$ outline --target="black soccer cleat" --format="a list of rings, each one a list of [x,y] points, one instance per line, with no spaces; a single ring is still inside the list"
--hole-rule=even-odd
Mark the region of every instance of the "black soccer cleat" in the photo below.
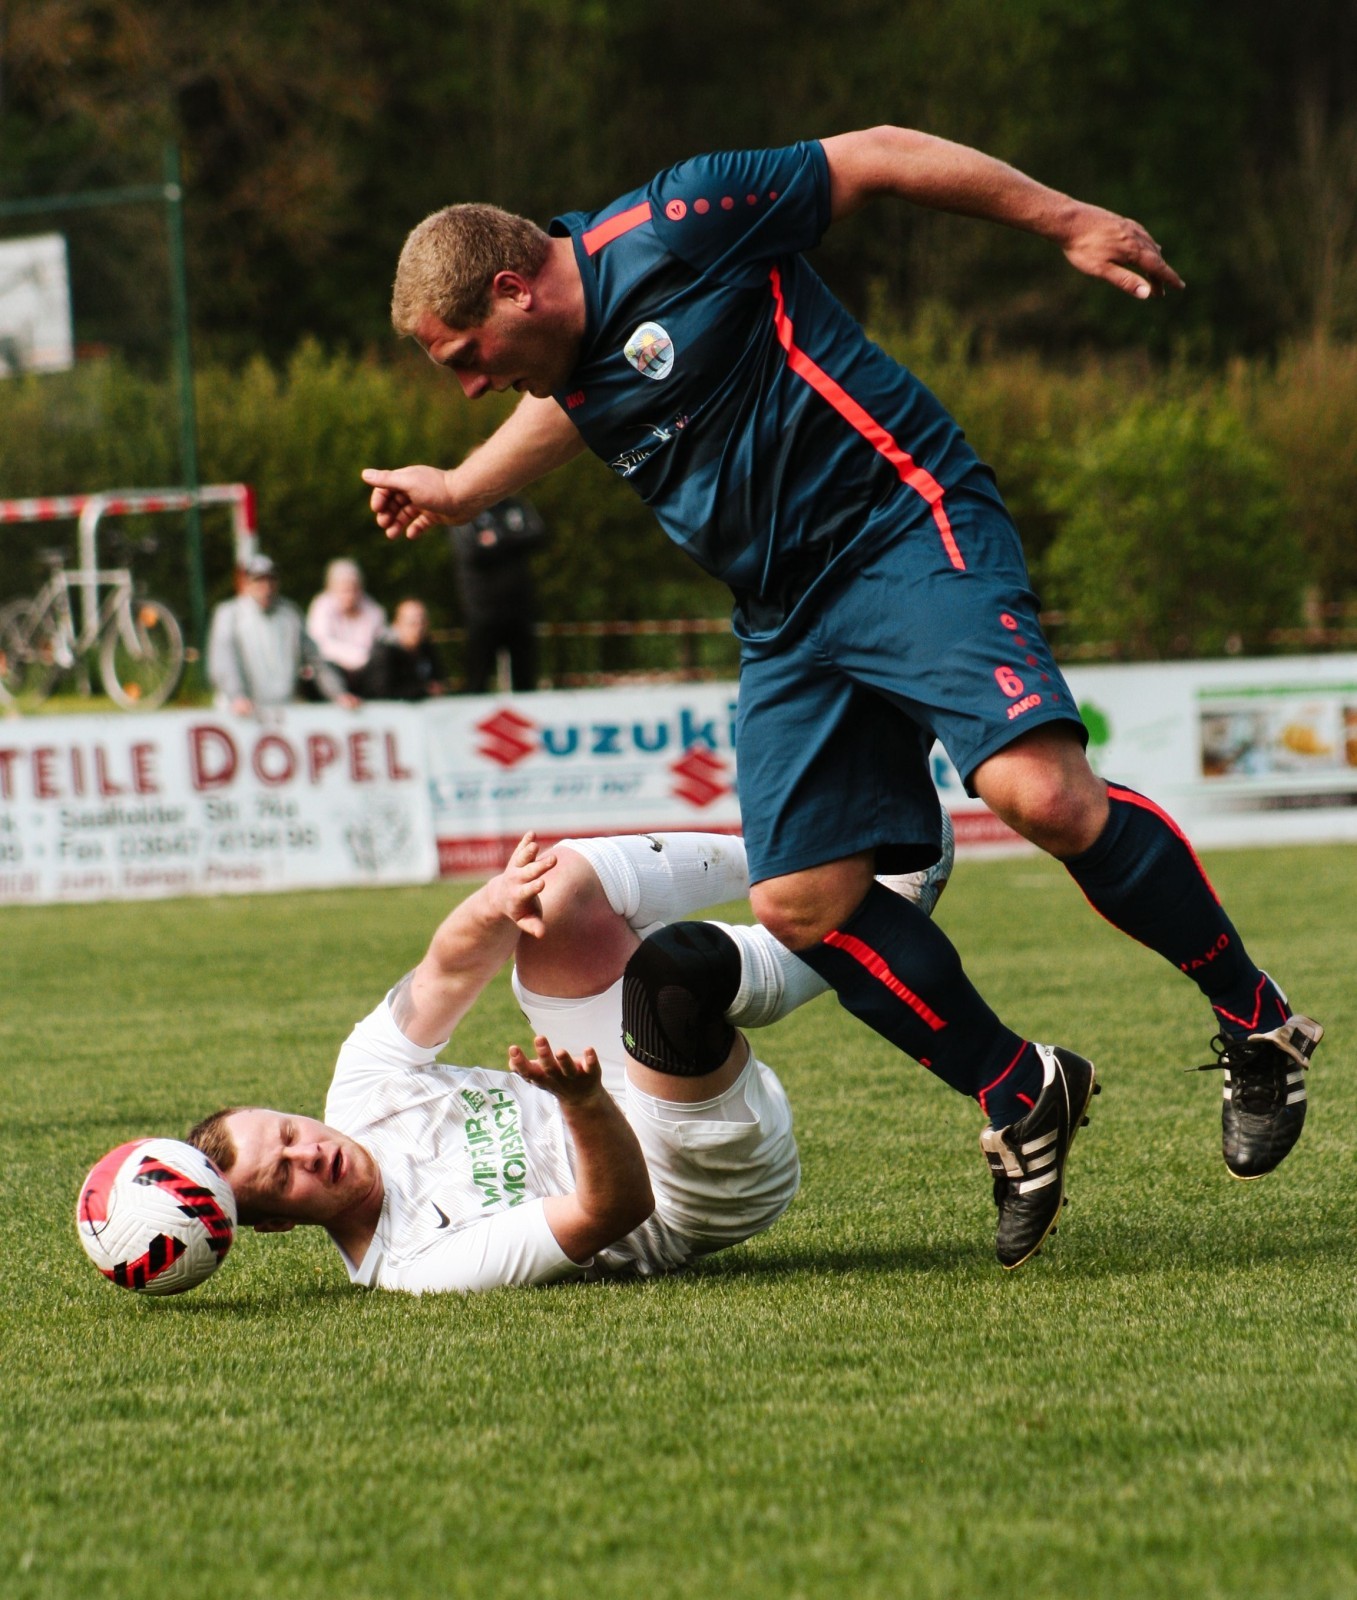
[[[1014,1270],[1038,1252],[1043,1241],[1054,1231],[1063,1203],[1066,1159],[1078,1128],[1087,1121],[1086,1112],[1092,1096],[1100,1091],[1093,1065],[1083,1057],[1060,1047],[1035,1045],[1044,1067],[1043,1089],[1028,1114],[1003,1128],[984,1128],[980,1145],[994,1177],[994,1199],[999,1212],[995,1254],[1005,1270]]]
[[[1249,1180],[1268,1174],[1282,1162],[1301,1136],[1307,1109],[1307,1092],[1303,1073],[1324,1033],[1322,1026],[1308,1017],[1295,1014],[1274,1030],[1241,1038],[1218,1034],[1210,1042],[1217,1059],[1195,1071],[1223,1070],[1222,1147],[1226,1166],[1236,1179]]]

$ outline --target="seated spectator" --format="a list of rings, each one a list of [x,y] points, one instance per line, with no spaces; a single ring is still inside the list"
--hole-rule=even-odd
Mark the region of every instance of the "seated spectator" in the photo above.
[[[323,660],[307,633],[299,607],[281,598],[275,564],[267,556],[255,555],[241,569],[242,590],[237,597],[219,604],[212,615],[208,648],[208,675],[219,707],[241,716],[294,702],[301,698],[325,699],[348,709],[359,704],[339,672]]]
[[[411,598],[400,602],[394,610],[392,626],[380,636],[360,680],[362,694],[369,699],[415,701],[446,693],[443,668],[438,652],[430,639],[427,610],[421,601]]]
[[[351,691],[358,692],[358,679],[368,662],[374,645],[386,622],[384,608],[365,594],[361,570],[352,560],[338,559],[328,563],[324,588],[311,602],[306,619],[307,630],[325,660],[340,671]]]

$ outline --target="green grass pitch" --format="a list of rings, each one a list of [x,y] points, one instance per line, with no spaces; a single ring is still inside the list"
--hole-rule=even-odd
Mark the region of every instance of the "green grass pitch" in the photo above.
[[[1219,1157],[1219,1076],[1181,1072],[1208,1058],[1209,1014],[1192,986],[1095,918],[1059,868],[1038,857],[963,864],[938,912],[981,988],[1015,1028],[1089,1053],[1106,1086],[1072,1161],[1068,1218],[1041,1258],[1010,1278],[992,1260],[993,1216],[974,1110],[823,999],[760,1038],[793,1098],[805,1168],[802,1196],[772,1233],[669,1281],[418,1299],[353,1291],[322,1235],[241,1236],[216,1278],[183,1299],[151,1302],[106,1286],[79,1252],[71,1217],[82,1173],[110,1145],[144,1133],[178,1133],[215,1104],[240,1099],[319,1112],[338,1041],[416,956],[454,891],[443,888],[122,906],[15,908],[0,913],[6,996],[0,1015],[0,1591],[10,1600],[41,1596],[414,1597],[920,1597],[1350,1597],[1357,1593],[1357,1078],[1357,851],[1318,847],[1211,855],[1206,864],[1255,954],[1330,1031],[1310,1075],[1311,1123],[1286,1167],[1257,1184],[1231,1181]],[[526,1031],[501,980],[453,1043],[452,1058],[493,1066]]]

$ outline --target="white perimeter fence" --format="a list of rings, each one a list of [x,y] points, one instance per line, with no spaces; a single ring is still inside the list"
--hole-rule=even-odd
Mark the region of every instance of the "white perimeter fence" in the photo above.
[[[297,706],[267,722],[236,719],[209,709],[119,715],[43,717],[0,722],[0,903],[34,903],[415,882],[496,870],[521,832],[533,827],[543,838],[658,829],[739,830],[733,727],[736,685],[705,682],[449,699],[413,706],[371,702],[351,714],[326,706]],[[1074,668],[1067,674],[1091,733],[1091,757],[1100,773],[1153,796],[1202,847],[1357,839],[1357,654],[1179,664]],[[937,750],[933,777],[955,821],[960,853],[1026,848],[978,802],[967,797],[950,762]]]

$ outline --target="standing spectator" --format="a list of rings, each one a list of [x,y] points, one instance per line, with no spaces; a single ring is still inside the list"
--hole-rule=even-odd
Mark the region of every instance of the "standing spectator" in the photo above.
[[[546,540],[546,529],[539,513],[528,501],[506,497],[467,523],[451,529],[460,595],[467,627],[466,686],[469,693],[481,693],[491,686],[500,650],[508,653],[513,691],[535,689],[538,675],[537,606],[530,554]]]
[[[348,689],[357,694],[359,679],[369,660],[374,644],[386,624],[386,615],[382,607],[365,593],[361,570],[353,560],[336,559],[326,569],[325,588],[311,601],[305,624],[323,658],[342,673]]]
[[[409,597],[395,607],[392,625],[378,639],[360,681],[362,693],[368,699],[416,701],[446,693],[445,676],[438,651],[429,637],[428,614],[423,602]]]
[[[308,634],[299,607],[280,597],[276,566],[268,556],[255,555],[241,569],[242,589],[238,596],[217,606],[212,616],[208,649],[208,674],[218,706],[241,716],[294,702],[300,698],[323,698],[349,709],[359,704],[339,672],[323,660]]]

